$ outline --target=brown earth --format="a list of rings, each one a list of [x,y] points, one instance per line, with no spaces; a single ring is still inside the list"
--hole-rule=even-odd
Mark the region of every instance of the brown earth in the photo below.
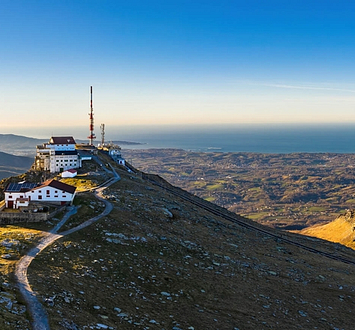
[[[47,310],[52,329],[241,329],[352,329],[355,321],[355,267],[314,254],[266,235],[238,226],[197,207],[134,175],[117,168],[122,180],[109,188],[106,194],[114,206],[112,213],[86,229],[59,240],[40,254],[33,262],[28,270],[30,283]],[[334,243],[283,232],[284,236],[330,253],[355,260],[355,251]],[[85,193],[78,200],[81,206],[80,214],[68,221],[67,228],[96,214],[102,206]],[[10,308],[7,312],[11,318],[4,319],[0,325],[7,324],[4,329],[27,329],[25,321],[26,313],[13,313]],[[38,224],[29,224],[25,227],[40,229]],[[43,229],[48,231],[49,224],[43,224]]]
[[[34,261],[29,270],[29,281],[46,305],[52,329],[92,329],[109,327],[113,329],[325,329],[352,329],[355,319],[354,312],[355,267],[319,256],[235,225],[196,207],[135,176],[121,171],[122,180],[110,188],[106,195],[115,206],[111,214],[94,225],[57,242],[46,250]],[[340,254],[354,260],[355,252],[336,244],[285,233],[289,237],[335,254]]]

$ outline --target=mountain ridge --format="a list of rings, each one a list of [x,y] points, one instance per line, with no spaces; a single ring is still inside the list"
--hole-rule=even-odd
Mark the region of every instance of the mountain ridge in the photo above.
[[[50,326],[52,330],[96,328],[101,329],[262,329],[337,328],[350,329],[355,321],[355,315],[351,312],[355,307],[355,270],[353,266],[301,249],[297,246],[226,220],[177,196],[146,179],[144,175],[128,173],[104,155],[100,155],[105,163],[112,164],[122,179],[104,191],[105,196],[113,205],[112,212],[93,225],[66,237],[61,238],[35,258],[28,271],[29,282],[44,306],[49,317]],[[63,230],[67,230],[102,212],[102,206],[92,193],[88,192],[77,195],[78,214],[70,217]],[[342,246],[328,242],[276,230],[268,228],[290,239],[350,259],[354,257],[354,251]],[[105,171],[93,162],[88,162],[75,179],[70,179],[72,184],[82,185],[84,180],[99,183],[108,178]],[[0,319],[1,329],[29,329],[25,314],[19,313],[12,317],[10,326]],[[20,225],[21,230],[39,230],[46,233],[58,222],[59,218],[46,223]],[[13,305],[14,310],[23,310],[18,297]],[[7,237],[5,232],[1,238],[3,243]],[[163,184],[165,180],[154,177]],[[213,210],[214,204],[206,202]]]
[[[35,160],[31,157],[22,156],[18,156],[7,153],[0,151],[0,180],[8,177],[9,176],[16,175],[20,174],[29,170],[32,165],[34,161]]]

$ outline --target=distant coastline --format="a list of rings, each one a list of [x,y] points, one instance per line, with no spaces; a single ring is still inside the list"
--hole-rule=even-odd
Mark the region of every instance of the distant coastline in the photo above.
[[[317,125],[313,124],[293,125],[265,125],[257,124],[253,125],[236,124],[232,125],[196,125],[154,126],[110,127],[106,135],[107,141],[112,141],[125,149],[136,149],[169,148],[203,152],[245,152],[268,153],[355,153],[355,124],[327,124]],[[87,144],[88,140],[80,139],[86,132],[84,128],[71,128],[66,128],[78,142]],[[53,135],[66,135],[55,132],[48,133],[48,138]],[[44,139],[32,139],[31,143],[40,142]],[[6,152],[10,149],[4,149],[0,142],[0,150]],[[34,136],[26,132],[22,132],[21,135]],[[16,146],[20,150],[22,141]],[[99,137],[94,143],[99,143]]]
[[[144,141],[144,144],[130,146],[134,149],[167,148],[182,149],[191,151],[206,152],[239,152],[276,153],[284,154],[289,153],[355,153],[355,125],[305,125],[301,126],[293,125],[282,125],[271,126],[251,125],[247,126],[239,125],[241,126],[214,127],[210,128],[196,127],[191,127],[172,130],[160,130],[139,132],[139,130],[127,138]]]
[[[146,145],[146,143],[137,142],[127,141],[112,141],[112,143],[122,146],[123,145]]]

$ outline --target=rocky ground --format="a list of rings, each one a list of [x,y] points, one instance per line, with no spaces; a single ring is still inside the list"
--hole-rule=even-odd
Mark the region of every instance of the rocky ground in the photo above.
[[[30,283],[47,310],[52,329],[241,329],[352,329],[355,321],[355,270],[353,266],[322,257],[228,222],[186,202],[137,176],[118,169],[122,179],[106,191],[106,196],[114,206],[112,213],[91,226],[57,241],[38,256],[28,270]],[[30,329],[25,307],[12,283],[11,270],[6,274],[2,274],[2,280],[0,329]],[[81,206],[78,214],[68,221],[65,230],[101,212],[102,205],[89,194],[83,194],[77,201]],[[355,260],[355,252],[340,245],[288,233],[283,233],[295,240]],[[49,224],[29,224],[18,228],[27,231],[47,230],[55,225],[55,219]],[[17,249],[8,236],[1,236],[1,242],[12,244],[11,249]],[[38,238],[33,237],[32,244]]]
[[[57,242],[34,260],[29,270],[29,280],[47,308],[52,329],[272,329],[352,329],[355,318],[353,313],[355,306],[355,267],[321,257],[229,223],[181,200],[135,176],[121,172],[122,180],[109,189],[107,196],[115,206],[111,214],[96,224]],[[301,240],[335,253],[340,253],[354,259],[355,254],[352,250],[326,242],[299,237],[295,240]]]

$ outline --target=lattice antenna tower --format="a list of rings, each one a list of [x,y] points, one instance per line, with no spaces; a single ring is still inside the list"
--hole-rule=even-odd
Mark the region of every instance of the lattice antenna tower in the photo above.
[[[91,96],[90,103],[90,114],[89,112],[90,124],[89,128],[90,130],[90,134],[88,137],[90,146],[91,145],[93,145],[93,141],[96,137],[94,133],[94,121],[93,104],[93,97],[92,86],[90,86],[90,92]]]
[[[101,124],[100,126],[101,132],[101,141],[102,147],[105,143],[105,124]]]

